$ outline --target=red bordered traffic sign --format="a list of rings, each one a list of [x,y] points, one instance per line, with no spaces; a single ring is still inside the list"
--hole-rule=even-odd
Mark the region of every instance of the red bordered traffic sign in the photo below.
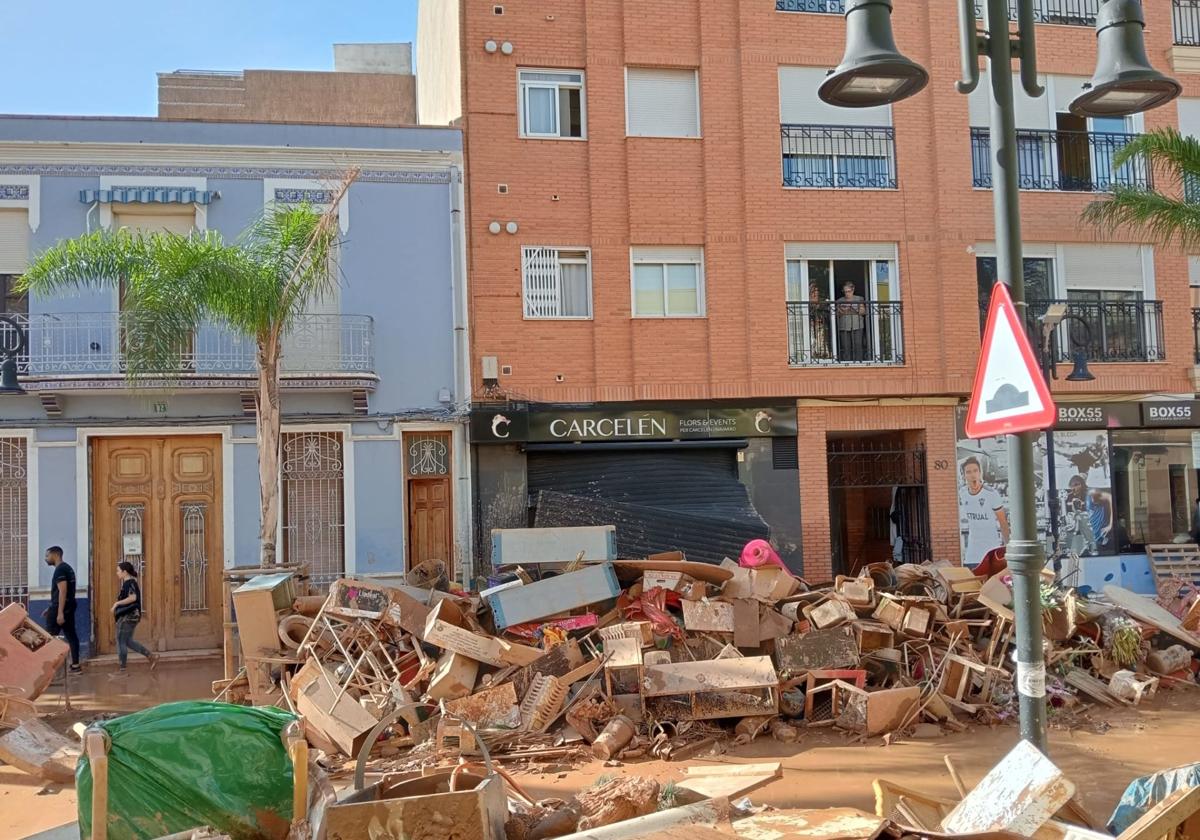
[[[1055,422],[1056,408],[1031,345],[1018,317],[1007,287],[1003,282],[997,282],[993,288],[983,340],[965,425],[966,435],[973,439],[1049,428]]]

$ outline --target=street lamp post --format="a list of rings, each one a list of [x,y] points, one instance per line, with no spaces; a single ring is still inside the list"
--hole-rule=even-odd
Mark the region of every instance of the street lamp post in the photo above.
[[[1020,322],[1027,323],[1021,243],[1016,125],[1012,70],[1013,58],[1019,59],[1021,85],[1031,98],[1045,93],[1038,83],[1033,0],[1017,0],[1018,28],[1015,38],[1010,30],[1009,0],[986,0],[985,32],[977,32],[974,0],[958,0],[963,76],[957,86],[960,93],[969,94],[978,86],[980,52],[989,59],[991,91],[990,126],[998,278],[1008,284]],[[1012,500],[1011,535],[1005,558],[1012,573],[1017,651],[1016,685],[1019,698],[1021,736],[1046,751],[1045,665],[1042,644],[1040,577],[1046,555],[1037,534],[1034,463],[1034,431],[1009,436],[1009,476]],[[1071,105],[1072,112],[1084,116],[1123,116],[1162,105],[1179,95],[1181,86],[1150,67],[1143,43],[1144,20],[1140,0],[1103,0],[1096,22],[1099,47],[1096,73]],[[826,103],[843,107],[870,107],[898,102],[923,88],[928,74],[898,51],[891,29],[892,0],[846,0],[847,52],[817,92]]]

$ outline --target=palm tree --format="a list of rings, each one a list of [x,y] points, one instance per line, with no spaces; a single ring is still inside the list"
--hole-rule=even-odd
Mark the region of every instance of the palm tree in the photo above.
[[[179,372],[181,357],[201,323],[218,323],[255,340],[257,361],[256,428],[259,460],[261,562],[264,567],[276,565],[276,536],[280,517],[279,488],[281,425],[279,394],[282,340],[310,302],[329,292],[336,281],[331,255],[338,238],[337,207],[354,175],[344,180],[323,214],[306,205],[272,205],[231,244],[212,231],[184,236],[168,232],[132,233],[127,230],[98,231],[59,243],[37,257],[23,277],[20,287],[46,296],[81,287],[117,287],[121,296],[120,320],[127,375],[135,384]]]
[[[1163,128],[1138,136],[1122,147],[1113,157],[1113,169],[1118,181],[1121,167],[1132,161],[1144,160],[1157,179],[1158,189],[1116,185],[1110,196],[1090,204],[1083,213],[1083,220],[1109,234],[1122,229],[1148,234],[1158,245],[1176,244],[1189,251],[1200,247],[1200,204],[1194,199],[1200,183],[1200,140],[1182,135],[1174,128]],[[1172,189],[1162,191],[1168,184]]]

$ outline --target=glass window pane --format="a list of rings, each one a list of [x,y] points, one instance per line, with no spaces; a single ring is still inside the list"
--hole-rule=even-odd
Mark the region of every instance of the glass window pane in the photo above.
[[[890,184],[887,159],[882,157],[866,156],[844,156],[837,159],[837,186],[842,187],[871,188],[887,188]]]
[[[833,166],[833,156],[819,155],[805,155],[789,154],[784,156],[784,186],[801,187],[834,187]]]
[[[1192,526],[1192,511],[1197,498],[1197,466],[1193,458],[1193,432],[1189,430],[1119,430],[1112,433],[1112,475],[1117,514],[1114,530],[1119,548],[1128,551],[1142,551],[1147,544],[1164,544],[1187,540]]]
[[[527,134],[545,134],[549,135],[558,134],[556,92],[555,88],[533,87],[526,87],[526,105],[527,111],[526,118]]]
[[[883,261],[875,261],[875,300],[879,302],[889,302],[891,298],[890,263]]]
[[[560,267],[562,282],[562,315],[566,317],[586,317],[590,315],[590,291],[588,287],[588,272],[586,263],[563,263]]]
[[[566,137],[583,137],[582,124],[581,90],[576,88],[560,88],[559,93],[559,105],[560,109],[559,120],[560,135]]]
[[[639,315],[665,315],[665,309],[663,275],[663,265],[634,265],[634,279],[635,301],[634,314]]]
[[[811,300],[827,300],[835,296],[832,285],[831,266],[828,261],[810,261],[808,265],[809,273],[809,294]]]
[[[527,82],[535,82],[539,81],[543,82],[560,83],[581,84],[582,80],[582,74],[578,73],[547,72],[527,71],[521,71],[520,76],[521,80]]]
[[[787,300],[791,302],[804,302],[807,298],[803,286],[803,262],[798,260],[788,260],[787,265]]]
[[[699,314],[698,268],[693,265],[668,265],[667,269],[668,291],[668,313],[672,315],[694,315]]]

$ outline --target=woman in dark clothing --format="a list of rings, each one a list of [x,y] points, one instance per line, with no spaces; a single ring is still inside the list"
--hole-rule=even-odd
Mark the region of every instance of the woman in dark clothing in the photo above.
[[[129,561],[123,561],[118,564],[118,576],[121,582],[120,593],[112,608],[117,627],[117,639],[120,674],[126,671],[128,652],[130,648],[148,658],[152,671],[157,664],[158,656],[132,638],[141,617],[141,594],[135,567]]]

